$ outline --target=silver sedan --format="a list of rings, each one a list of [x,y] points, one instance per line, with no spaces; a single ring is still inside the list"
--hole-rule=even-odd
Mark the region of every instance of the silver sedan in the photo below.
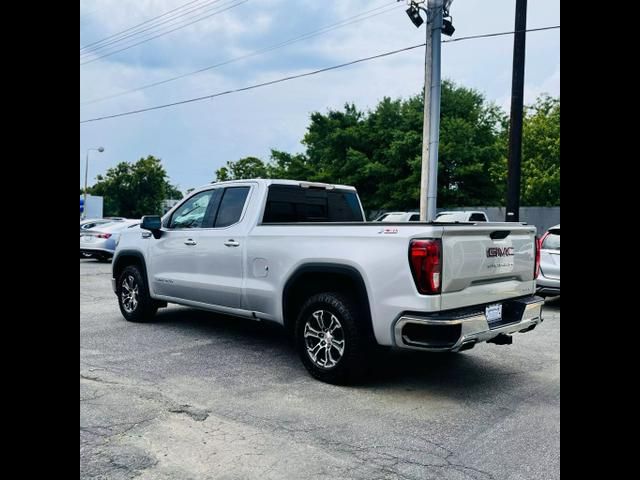
[[[136,227],[140,224],[140,220],[121,220],[103,224],[87,230],[81,231],[80,236],[80,253],[86,255],[90,255],[102,261],[106,261],[112,257],[114,252],[121,232],[127,229]]]
[[[544,296],[560,295],[560,226],[559,224],[547,230],[541,239],[540,262],[540,272],[537,281],[537,293]]]

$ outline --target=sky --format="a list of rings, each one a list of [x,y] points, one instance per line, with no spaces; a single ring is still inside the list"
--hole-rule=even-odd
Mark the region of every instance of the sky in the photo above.
[[[154,21],[141,26],[140,41],[183,24],[194,14],[207,15],[231,6],[239,5],[148,42],[80,66],[80,120],[198,97],[314,70],[424,42],[425,26],[416,29],[405,13],[407,3],[388,0],[231,0],[193,0],[190,5],[154,22],[167,22],[153,29]],[[161,158],[171,182],[182,191],[212,182],[216,170],[229,161],[252,155],[268,160],[271,148],[291,152],[305,151],[301,142],[312,112],[339,108],[351,101],[361,110],[371,109],[384,97],[408,97],[421,92],[424,76],[424,48],[418,48],[407,52],[292,81],[194,103],[80,125],[80,187],[84,184],[86,149],[104,146],[105,152],[90,151],[89,183],[121,161],[134,162],[148,154]],[[477,90],[508,112],[510,99],[513,35],[442,44],[442,77]],[[188,0],[80,0],[80,48],[186,4]],[[558,29],[526,34],[525,103],[532,103],[540,93],[560,96],[560,33]],[[455,0],[450,9],[456,33],[450,38],[514,30],[515,0]],[[371,10],[365,19],[292,44],[155,87],[93,103],[88,102],[230,60],[295,38]],[[559,0],[528,1],[527,28],[534,28],[561,24]],[[81,50],[81,64],[116,49],[117,42],[96,54]],[[135,44],[135,35],[120,43],[120,48]],[[198,7],[202,8],[182,17],[174,16]]]

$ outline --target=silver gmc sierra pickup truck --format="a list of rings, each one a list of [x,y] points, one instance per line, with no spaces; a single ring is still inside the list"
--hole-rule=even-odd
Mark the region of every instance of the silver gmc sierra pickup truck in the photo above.
[[[173,303],[255,320],[277,322],[292,334],[305,368],[316,378],[333,384],[357,381],[367,369],[369,353],[378,346],[433,351],[462,351],[484,341],[509,345],[512,333],[532,331],[541,321],[542,298],[535,296],[539,251],[535,227],[517,223],[423,223],[419,222],[391,223],[367,222],[358,196],[354,187],[284,180],[259,179],[214,183],[196,190],[164,216],[144,216],[141,226],[122,233],[114,255],[112,284],[123,316],[130,321],[149,321],[160,307]]]

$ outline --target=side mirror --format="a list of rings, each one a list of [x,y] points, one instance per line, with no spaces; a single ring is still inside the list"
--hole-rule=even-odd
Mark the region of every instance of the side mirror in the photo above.
[[[159,237],[162,224],[161,216],[155,215],[148,215],[142,217],[142,222],[140,226],[141,230],[142,229],[148,230],[152,232],[155,238]]]

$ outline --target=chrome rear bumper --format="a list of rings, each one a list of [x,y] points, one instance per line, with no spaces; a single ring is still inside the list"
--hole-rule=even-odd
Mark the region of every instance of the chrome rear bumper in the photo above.
[[[399,317],[394,326],[394,335],[396,346],[403,348],[430,351],[456,351],[472,347],[475,343],[487,341],[501,334],[509,334],[517,332],[523,332],[531,330],[543,321],[541,311],[544,300],[536,295],[523,298],[501,302],[508,312],[509,316],[499,323],[490,325],[484,313],[484,306],[457,311],[445,312],[431,316],[416,314],[406,314]]]

